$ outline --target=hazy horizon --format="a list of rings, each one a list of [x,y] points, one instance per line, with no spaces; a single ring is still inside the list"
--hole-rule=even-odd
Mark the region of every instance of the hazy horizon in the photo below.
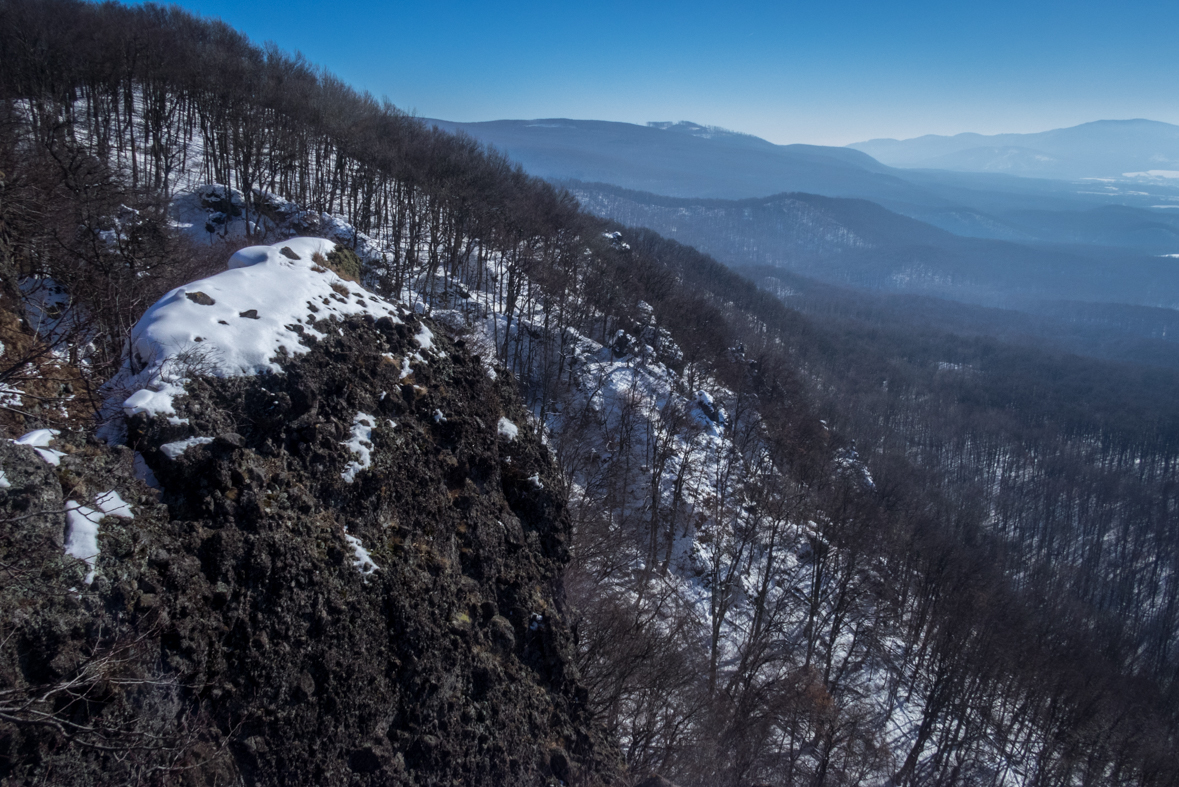
[[[760,136],[773,142],[842,145],[878,138],[903,139],[926,135],[1030,133],[1102,119],[1146,118],[1179,124],[1179,103],[1169,77],[1179,64],[1169,33],[1179,21],[1179,6],[1140,2],[1119,8],[1115,16],[1097,4],[1000,2],[959,9],[920,1],[886,9],[862,1],[792,8],[764,2],[721,13],[701,1],[674,5],[597,2],[573,8],[527,3],[500,5],[466,2],[427,4],[356,2],[331,9],[309,2],[182,0],[182,7],[226,22],[260,42],[273,41],[284,50],[301,52],[357,88],[388,98],[405,112],[459,122],[562,117],[644,123],[654,120],[688,120]]]
[[[911,137],[878,137],[853,140],[838,146],[843,147],[863,142],[887,140],[908,141],[927,136],[952,137],[967,134],[977,134],[988,137],[1010,134],[1035,134],[1094,123],[1107,122],[1124,123],[1141,121],[1169,123],[1152,118],[1095,118],[1066,126],[1055,126],[1015,131],[981,132],[970,130],[942,134],[933,132],[917,134]],[[566,121],[577,122],[604,121],[626,123],[638,126],[649,126],[667,123],[698,123],[694,118],[654,119],[642,121],[618,120],[596,117],[570,117],[562,116],[489,118],[484,120],[467,120],[437,117],[416,112],[417,116],[427,120],[445,121],[457,124],[491,123],[499,121],[518,122]],[[758,134],[717,124],[699,123],[699,125],[727,132],[750,135],[765,138]],[[821,145],[829,143],[802,142],[780,142],[776,144],[812,144]],[[1179,123],[1170,123],[1178,127]]]

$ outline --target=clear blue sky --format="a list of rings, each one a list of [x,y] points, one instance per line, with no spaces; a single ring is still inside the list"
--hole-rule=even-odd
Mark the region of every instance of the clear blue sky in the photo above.
[[[566,117],[627,121],[690,120],[756,134],[779,143],[843,144],[875,137],[909,137],[927,133],[1039,131],[1099,119],[1147,118],[1179,124],[1179,2],[1061,2],[990,0],[986,2],[749,2],[733,8],[717,2],[458,2],[308,2],[304,0],[184,0],[179,5],[206,16],[219,17],[259,42],[272,41],[288,51],[297,50],[351,83],[420,116],[465,121],[517,118]]]

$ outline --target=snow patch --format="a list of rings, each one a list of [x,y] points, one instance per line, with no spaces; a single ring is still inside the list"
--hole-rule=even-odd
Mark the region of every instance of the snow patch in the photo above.
[[[226,271],[172,290],[146,312],[132,331],[130,359],[108,388],[110,392],[131,391],[120,403],[125,414],[174,415],[173,398],[183,393],[183,383],[193,374],[233,377],[281,372],[279,357],[307,353],[306,338],[324,339],[327,335],[313,326],[319,320],[333,321],[363,313],[401,323],[395,304],[372,295],[311,260],[314,254],[326,255],[336,248],[335,242],[319,238],[293,238],[270,245],[245,247],[232,255]]]
[[[95,503],[100,510],[106,515],[129,520],[134,519],[134,515],[129,504],[124,501],[116,490],[113,490],[99,495],[96,499]]]
[[[48,448],[49,443],[61,432],[55,429],[39,429],[30,432],[17,439],[11,441],[15,444],[30,446],[44,461],[52,466],[59,466],[61,457],[65,456],[64,452]]]
[[[213,438],[209,437],[194,437],[183,440],[166,443],[160,446],[160,450],[170,459],[175,460],[193,446],[207,444],[213,442]]]
[[[17,389],[6,386],[0,386],[0,405],[11,407],[22,407],[23,394]]]
[[[371,467],[372,431],[375,424],[375,417],[359,411],[353,419],[350,439],[341,444],[346,447],[358,458],[349,462],[341,475],[345,482],[352,484],[360,471]]]
[[[419,329],[418,333],[416,334],[415,339],[421,349],[428,351],[433,348],[434,335],[423,323]]]
[[[184,393],[183,386],[172,380],[160,379],[152,382],[150,388],[144,388],[136,392],[124,400],[122,407],[124,413],[128,416],[139,414],[145,414],[153,416],[166,415],[170,418],[174,417],[173,400]]]
[[[516,441],[519,429],[516,425],[505,417],[501,417],[498,422],[497,430],[499,435],[511,441]]]
[[[96,574],[96,562],[99,551],[97,540],[98,525],[104,514],[69,500],[66,504],[67,526],[64,548],[66,554],[86,562],[90,569],[84,580],[87,585],[91,584]]]
[[[362,575],[366,577],[377,571],[378,567],[372,559],[370,554],[363,546],[359,538],[351,535],[345,530],[344,537],[348,544],[352,547],[354,554],[353,564]]]

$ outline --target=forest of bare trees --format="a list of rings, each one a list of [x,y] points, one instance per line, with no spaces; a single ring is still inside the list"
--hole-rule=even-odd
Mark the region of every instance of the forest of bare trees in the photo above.
[[[633,773],[659,772],[686,785],[847,785],[885,779],[892,784],[1179,784],[1179,608],[1175,409],[1170,399],[1142,398],[1136,419],[1113,418],[1120,400],[1042,409],[1076,375],[1108,375],[1064,356],[1050,379],[1032,374],[954,388],[935,372],[910,374],[905,352],[789,310],[780,300],[689,247],[584,215],[571,195],[535,178],[470,139],[441,132],[273,47],[257,47],[225,25],[159,6],[94,5],[70,0],[0,0],[0,250],[8,289],[49,279],[69,293],[54,317],[65,329],[0,364],[0,384],[17,385],[49,349],[67,353],[98,406],[98,387],[117,370],[130,327],[156,297],[226,258],[169,229],[168,201],[197,184],[218,183],[240,192],[246,225],[273,209],[272,194],[313,211],[341,216],[383,249],[364,274],[383,294],[424,293],[425,307],[476,308],[454,294],[466,288],[491,294],[494,354],[513,372],[541,422],[558,411],[563,430],[551,442],[568,484],[577,535],[566,583],[590,707],[618,742]],[[705,462],[698,421],[671,397],[653,414],[625,401],[606,425],[576,408],[576,336],[610,346],[619,330],[638,332],[643,302],[680,352],[667,360],[688,393],[706,378],[725,389],[725,455]],[[698,578],[708,613],[703,619],[667,581],[673,543],[695,514],[708,517],[712,541]],[[885,721],[908,706],[911,730],[898,737]],[[604,463],[589,433],[604,428],[612,457]],[[636,577],[627,556],[637,549],[644,570]],[[624,230],[626,248],[603,234]]]

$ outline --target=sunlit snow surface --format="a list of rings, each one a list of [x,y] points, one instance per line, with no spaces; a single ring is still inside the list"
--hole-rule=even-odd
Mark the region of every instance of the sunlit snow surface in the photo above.
[[[170,459],[176,459],[182,455],[190,448],[197,445],[209,444],[213,442],[213,438],[207,437],[194,437],[183,440],[166,443],[160,446],[160,450]]]
[[[126,414],[144,413],[174,415],[173,398],[183,392],[183,381],[194,373],[230,377],[282,371],[275,359],[309,351],[302,338],[326,336],[314,323],[365,314],[400,322],[396,306],[345,280],[311,259],[316,255],[325,256],[335,248],[335,242],[317,238],[294,238],[266,246],[244,247],[232,256],[226,271],[172,290],[146,312],[131,334],[131,357],[123,372],[111,383],[111,389],[128,391],[121,405]]]
[[[123,500],[119,493],[115,489],[98,496],[95,501],[95,505],[106,515],[127,519],[129,520],[134,518],[131,506]]]
[[[66,505],[67,527],[64,546],[64,553],[87,563],[89,570],[84,580],[87,585],[92,583],[96,573],[96,563],[99,550],[97,539],[98,533],[98,524],[102,517],[102,513],[73,501],[68,501]]]
[[[19,438],[12,441],[14,444],[30,446],[45,462],[53,466],[58,466],[64,453],[48,447],[51,441],[59,434],[59,430],[53,429],[37,429],[26,434]]]
[[[65,506],[67,522],[64,546],[64,553],[85,562],[89,569],[84,581],[88,586],[92,583],[97,573],[96,564],[100,550],[98,544],[99,525],[104,517],[109,516],[130,520],[134,518],[130,505],[123,501],[117,491],[113,490],[99,495],[96,500],[97,509],[84,506],[74,501],[68,501]]]

